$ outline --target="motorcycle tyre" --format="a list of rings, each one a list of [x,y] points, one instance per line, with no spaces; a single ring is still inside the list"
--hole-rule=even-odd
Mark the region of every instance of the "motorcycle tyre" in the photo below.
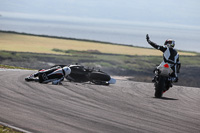
[[[92,80],[101,81],[109,81],[111,78],[108,74],[100,72],[93,72],[91,73],[89,78]]]
[[[154,96],[157,98],[161,98],[162,96],[165,85],[165,77],[162,77],[162,75],[159,79],[159,80],[156,86],[155,87],[155,92]]]

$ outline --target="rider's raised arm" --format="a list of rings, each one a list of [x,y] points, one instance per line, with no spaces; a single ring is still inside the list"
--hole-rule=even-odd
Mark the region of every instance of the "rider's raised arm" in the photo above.
[[[149,35],[147,33],[146,38],[147,42],[153,47],[156,49],[161,50],[163,53],[166,49],[162,46],[158,45],[150,40]]]

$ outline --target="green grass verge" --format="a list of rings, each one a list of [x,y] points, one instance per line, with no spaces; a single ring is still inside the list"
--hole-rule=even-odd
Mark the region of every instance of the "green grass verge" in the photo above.
[[[24,133],[19,131],[18,131],[8,127],[1,125],[0,126],[0,133]]]
[[[84,65],[92,67],[97,67],[95,66],[110,68],[123,69],[137,71],[147,71],[150,69],[152,69],[162,61],[162,56],[146,56],[128,55],[114,54],[100,53],[97,51],[89,51],[91,52],[80,51],[70,50],[66,51],[58,50],[58,49],[55,51],[66,53],[65,55],[49,54],[28,53],[22,52],[18,52],[0,51],[0,58],[3,60],[11,60],[9,61],[14,63],[10,65],[12,66],[0,65],[1,68],[22,69],[30,68],[31,69],[37,69],[32,67],[35,65],[39,66],[41,65],[37,65],[38,63],[43,62],[47,62],[57,64],[66,64],[66,65],[78,63],[84,64]],[[200,55],[192,56],[182,56],[184,55],[180,56],[180,60],[182,64],[182,66],[191,66],[200,67]],[[30,66],[13,67],[15,62],[21,62],[21,64],[27,62]]]
[[[11,69],[17,69],[30,70],[34,70],[32,69],[26,68],[13,66],[5,65],[0,64],[0,68]]]

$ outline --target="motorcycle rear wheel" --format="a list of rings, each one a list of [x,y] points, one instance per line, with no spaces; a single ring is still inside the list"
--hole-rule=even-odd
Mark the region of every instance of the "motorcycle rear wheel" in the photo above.
[[[107,83],[111,78],[108,74],[101,72],[94,72],[90,73],[90,75],[89,77],[90,81],[96,84],[109,85],[109,83]]]
[[[165,85],[165,77],[161,76],[158,81],[157,85],[155,87],[155,92],[154,96],[157,98],[161,98],[163,94],[163,92]]]
[[[90,75],[90,79],[95,80],[108,81],[112,78],[107,74],[102,72],[92,72]]]

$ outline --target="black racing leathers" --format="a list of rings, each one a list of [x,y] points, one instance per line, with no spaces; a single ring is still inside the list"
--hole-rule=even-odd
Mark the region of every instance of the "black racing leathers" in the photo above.
[[[170,48],[158,45],[157,44],[153,42],[148,39],[147,41],[150,45],[156,49],[157,49],[163,52],[163,58],[164,62],[166,62],[170,64],[174,64],[179,63],[179,55],[177,51],[173,48]],[[174,65],[172,68],[174,72],[173,72],[171,76],[176,77],[177,77],[177,65]]]

